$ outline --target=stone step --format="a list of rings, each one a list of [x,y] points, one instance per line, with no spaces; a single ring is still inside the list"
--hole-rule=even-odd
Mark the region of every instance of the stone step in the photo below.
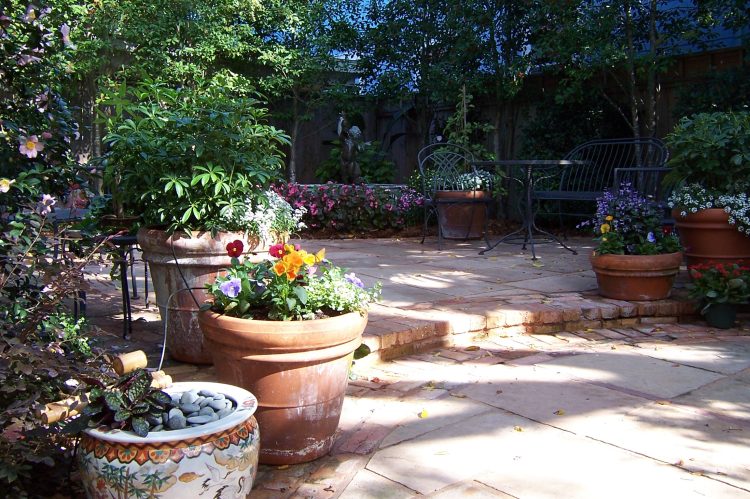
[[[376,304],[371,309],[363,341],[373,353],[362,362],[386,360],[439,347],[448,347],[460,341],[462,336],[487,336],[550,335],[563,332],[606,330],[695,320],[699,318],[696,303],[687,299],[683,290],[676,290],[675,296],[666,300],[629,302],[604,298],[595,294],[571,293],[543,294],[465,299],[453,299],[440,302],[419,304],[399,309]]]

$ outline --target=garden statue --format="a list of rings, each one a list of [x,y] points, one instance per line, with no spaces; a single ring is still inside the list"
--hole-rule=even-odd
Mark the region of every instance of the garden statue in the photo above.
[[[341,179],[342,183],[359,183],[361,179],[361,173],[359,165],[357,161],[357,154],[362,134],[360,129],[356,126],[349,126],[344,113],[341,113],[338,122],[337,131],[341,144],[341,156],[340,160],[341,168]]]

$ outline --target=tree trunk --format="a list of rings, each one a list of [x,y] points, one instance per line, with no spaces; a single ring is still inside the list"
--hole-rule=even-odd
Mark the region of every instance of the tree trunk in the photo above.
[[[299,106],[297,94],[295,91],[292,98],[293,102],[293,106],[292,127],[290,133],[290,148],[289,161],[287,167],[287,178],[288,182],[292,183],[296,182],[297,176],[297,139],[300,125]]]
[[[631,117],[631,125],[633,133],[633,137],[636,139],[640,138],[640,125],[638,103],[637,86],[635,64],[635,51],[633,39],[633,30],[632,9],[629,2],[624,5],[626,39],[627,49],[628,95]]]
[[[656,132],[657,120],[656,100],[658,91],[657,85],[656,64],[657,51],[659,42],[658,37],[656,21],[657,9],[657,0],[651,0],[649,14],[649,31],[650,59],[647,71],[646,102],[645,117],[645,127],[644,131],[647,136],[654,137]]]

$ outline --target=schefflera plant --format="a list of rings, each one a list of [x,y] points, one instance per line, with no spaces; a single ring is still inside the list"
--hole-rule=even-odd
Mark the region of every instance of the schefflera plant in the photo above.
[[[169,409],[172,405],[171,397],[164,391],[151,387],[152,378],[149,372],[143,369],[138,369],[132,372],[122,375],[112,386],[107,386],[96,380],[91,381],[96,385],[89,394],[89,405],[83,409],[83,416],[88,418],[88,427],[106,426],[126,430],[130,430],[140,436],[145,437],[153,425],[150,421],[161,421],[162,413]]]

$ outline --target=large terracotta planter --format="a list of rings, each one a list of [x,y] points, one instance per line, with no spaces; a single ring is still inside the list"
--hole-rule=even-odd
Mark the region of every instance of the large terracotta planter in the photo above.
[[[275,321],[247,320],[224,316],[211,311],[203,311],[198,317],[208,348],[212,354],[219,380],[246,388],[258,397],[259,407],[256,416],[263,433],[260,462],[270,464],[293,464],[313,460],[327,453],[333,444],[345,394],[353,351],[361,344],[361,337],[367,322],[367,314],[350,313],[335,317],[305,321]]]
[[[750,237],[742,234],[733,226],[728,223],[728,214],[721,209],[711,208],[681,216],[679,209],[674,209],[672,212],[682,245],[685,249],[685,254],[688,265],[694,265],[711,261],[733,263],[750,264]]]
[[[600,294],[605,297],[622,300],[640,301],[644,300],[648,301],[664,299],[670,296],[674,279],[678,273],[682,258],[681,252],[667,254],[651,255],[616,255],[610,254],[598,255],[594,252],[590,258],[593,270],[596,274]]]
[[[182,430],[152,432],[142,438],[128,431],[88,429],[83,434],[78,453],[82,481],[88,498],[113,498],[152,497],[179,499],[203,497],[245,497],[250,493],[257,470],[260,437],[258,425],[253,415],[257,406],[257,400],[251,393],[238,387],[206,382],[176,383],[165,391],[175,393],[196,389],[221,393],[236,403],[236,410],[218,421]]]
[[[482,237],[486,221],[486,209],[485,200],[491,195],[488,191],[436,191],[435,196],[440,227],[443,233],[443,237],[449,239],[476,239]]]
[[[220,270],[232,264],[226,250],[227,243],[237,240],[242,240],[247,251],[258,251],[258,261],[267,254],[268,244],[257,239],[249,239],[245,233],[225,232],[213,237],[207,232],[194,232],[192,237],[178,233],[168,235],[165,231],[152,228],[143,228],[138,231],[137,239],[149,268],[162,320],[167,323],[167,349],[173,358],[183,362],[199,364],[211,364],[211,355],[204,349],[202,333],[197,321],[198,308],[207,300],[205,285],[214,281]]]

